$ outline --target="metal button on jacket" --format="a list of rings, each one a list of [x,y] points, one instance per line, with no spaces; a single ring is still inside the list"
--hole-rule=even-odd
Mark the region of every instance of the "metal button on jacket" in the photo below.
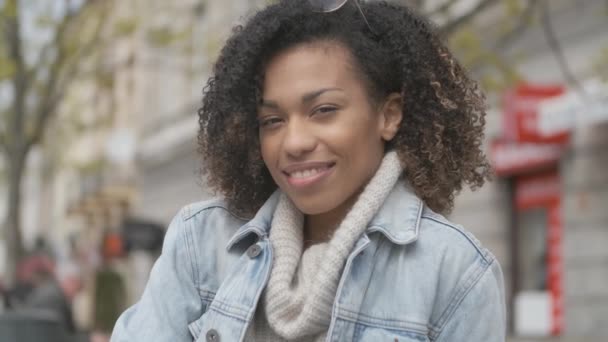
[[[220,342],[220,337],[218,332],[214,329],[211,329],[207,332],[206,337],[206,341],[209,342]]]
[[[255,258],[261,253],[262,249],[258,244],[255,244],[248,248],[247,253],[248,257],[253,259],[254,258]]]

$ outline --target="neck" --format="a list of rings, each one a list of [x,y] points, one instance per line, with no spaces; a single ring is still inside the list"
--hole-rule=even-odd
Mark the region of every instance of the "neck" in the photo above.
[[[315,244],[329,241],[333,233],[338,227],[340,220],[338,217],[321,217],[325,215],[315,215],[313,216],[306,216],[304,224],[304,249],[305,249]]]
[[[315,215],[306,215],[304,223],[304,249],[315,244],[329,241],[333,234],[357,200],[359,193],[358,195],[353,196],[338,207],[328,212]]]

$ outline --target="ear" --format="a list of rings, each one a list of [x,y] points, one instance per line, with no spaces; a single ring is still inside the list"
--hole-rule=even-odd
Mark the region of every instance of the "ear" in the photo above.
[[[403,99],[400,93],[390,93],[381,108],[380,115],[381,115],[380,122],[380,134],[385,141],[391,141],[398,132],[403,116]]]

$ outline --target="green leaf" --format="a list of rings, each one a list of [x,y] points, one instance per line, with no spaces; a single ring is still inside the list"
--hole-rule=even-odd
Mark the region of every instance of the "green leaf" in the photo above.
[[[188,40],[192,37],[192,28],[190,27],[179,31],[175,31],[168,27],[162,27],[160,28],[156,28],[148,31],[147,36],[148,41],[155,47],[165,47],[181,42]]]
[[[7,1],[5,0],[4,6],[0,8],[0,18],[4,17],[5,18],[15,17],[17,13],[17,2],[15,1]]]
[[[106,163],[102,158],[99,158],[84,162],[76,163],[74,165],[76,169],[83,174],[95,174],[102,170]]]
[[[120,20],[115,24],[114,29],[115,35],[118,37],[122,37],[130,35],[135,31],[138,25],[137,19],[133,18],[129,18]]]
[[[523,10],[522,4],[520,0],[503,0],[503,4],[507,15],[514,16],[519,15]]]
[[[98,86],[102,89],[111,89],[114,87],[115,81],[114,74],[112,70],[108,70],[100,69],[95,75],[95,81]]]
[[[0,81],[11,77],[13,76],[16,70],[14,62],[10,59],[0,56]]]
[[[57,22],[52,16],[48,15],[42,15],[37,18],[36,19],[36,25],[41,28],[52,28],[56,27],[58,23]]]
[[[173,40],[173,35],[170,29],[166,27],[162,27],[164,28],[159,28],[153,29],[148,32],[147,37],[148,41],[153,45],[158,47],[162,47],[167,46],[171,44]]]

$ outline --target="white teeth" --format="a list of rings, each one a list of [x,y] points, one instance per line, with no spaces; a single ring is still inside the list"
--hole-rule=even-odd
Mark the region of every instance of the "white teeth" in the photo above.
[[[296,178],[307,178],[315,175],[319,173],[320,171],[320,169],[308,169],[310,170],[297,171],[290,174],[291,177]]]

